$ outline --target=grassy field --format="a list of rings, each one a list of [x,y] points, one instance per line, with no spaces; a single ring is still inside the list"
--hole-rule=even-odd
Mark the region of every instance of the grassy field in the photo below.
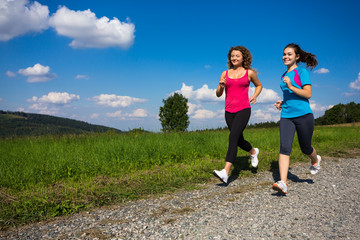
[[[166,193],[180,189],[193,189],[197,184],[215,180],[211,173],[213,169],[219,169],[223,167],[228,143],[228,131],[208,131],[164,134],[156,133],[139,133],[119,134],[111,133],[84,135],[50,136],[7,139],[0,139],[0,230],[4,230],[10,227],[70,214],[87,209],[112,204],[116,204],[153,195]],[[360,129],[359,125],[316,127],[313,139],[313,146],[317,149],[319,154],[325,156],[342,156],[347,157],[359,153],[360,145]],[[279,147],[279,132],[277,128],[247,129],[244,137],[260,150],[258,171],[267,171],[277,167],[277,162]],[[245,177],[256,175],[250,166],[248,154],[241,150],[238,153],[238,160],[231,174]],[[291,157],[291,162],[309,160],[300,151],[296,139]]]

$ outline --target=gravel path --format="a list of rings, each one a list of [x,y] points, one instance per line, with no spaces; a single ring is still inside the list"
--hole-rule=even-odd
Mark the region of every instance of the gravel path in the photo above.
[[[289,175],[288,190],[288,196],[283,196],[276,193],[270,188],[274,180],[278,178],[277,173],[268,172],[258,173],[256,177],[244,179],[236,179],[227,186],[216,182],[202,185],[203,189],[188,191],[183,191],[157,198],[143,200],[109,208],[96,210],[50,221],[27,226],[0,234],[0,239],[157,239],[290,239],[360,239],[360,186],[358,181],[360,174],[360,159],[336,159],[323,157],[322,168],[318,175],[314,176],[308,173],[308,165],[303,163],[292,165]]]

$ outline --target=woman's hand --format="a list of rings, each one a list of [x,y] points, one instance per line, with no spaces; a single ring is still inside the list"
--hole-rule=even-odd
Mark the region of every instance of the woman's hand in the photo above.
[[[223,92],[225,88],[226,82],[226,71],[224,71],[221,76],[219,82],[218,86],[216,90],[216,96],[218,97],[222,96]]]
[[[283,101],[279,100],[278,101],[277,100],[275,104],[274,104],[277,109],[279,110],[283,109],[282,108]]]
[[[292,87],[291,81],[289,77],[287,76],[286,75],[283,79],[283,82],[286,83],[287,88],[291,90],[290,88]]]
[[[221,88],[225,88],[226,82],[226,77],[222,78],[221,78],[219,82],[219,85]]]
[[[256,104],[257,103],[256,98],[257,97],[251,96],[250,99],[250,103],[252,104]]]

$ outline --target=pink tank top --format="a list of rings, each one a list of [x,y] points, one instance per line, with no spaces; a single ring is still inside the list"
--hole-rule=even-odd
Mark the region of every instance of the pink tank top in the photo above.
[[[248,70],[246,70],[246,72],[244,76],[240,78],[236,79],[229,78],[228,75],[228,71],[226,71],[226,83],[225,90],[226,94],[225,101],[225,111],[232,113],[235,113],[239,111],[250,107],[249,97],[248,94],[250,82],[248,76]]]

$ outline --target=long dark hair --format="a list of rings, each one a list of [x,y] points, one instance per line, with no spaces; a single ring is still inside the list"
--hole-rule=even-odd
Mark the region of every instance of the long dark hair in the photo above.
[[[289,43],[284,49],[284,50],[289,47],[294,49],[296,55],[299,55],[300,57],[297,61],[297,63],[302,62],[306,63],[307,67],[310,67],[311,70],[315,68],[318,64],[318,63],[316,55],[313,54],[308,52],[303,51],[298,44],[293,43]]]

